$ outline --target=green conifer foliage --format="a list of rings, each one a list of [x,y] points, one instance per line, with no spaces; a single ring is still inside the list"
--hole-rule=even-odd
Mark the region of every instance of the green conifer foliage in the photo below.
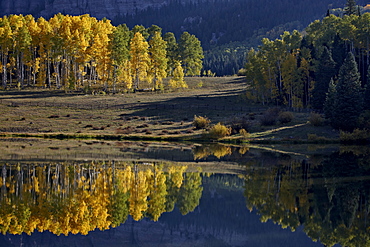
[[[354,0],[347,0],[346,5],[345,9],[344,7],[345,13],[347,15],[351,15],[358,14],[357,8],[356,5],[356,1]]]
[[[340,69],[338,77],[338,83],[336,87],[336,100],[335,98],[336,105],[331,117],[331,122],[334,127],[341,129],[350,131],[356,127],[359,115],[361,114],[363,98],[361,84],[360,79],[360,75],[357,68],[357,64],[354,57],[352,53],[348,53],[348,54],[343,64]]]
[[[335,75],[335,63],[332,57],[330,50],[326,47],[324,47],[324,50],[321,56],[320,55],[319,63],[316,74],[316,82],[313,89],[312,94],[313,98],[312,99],[312,106],[313,108],[318,110],[322,110],[325,102],[326,96],[331,78]]]
[[[336,85],[334,80],[332,78],[329,84],[329,86],[328,92],[326,95],[326,99],[324,107],[325,117],[331,120],[333,119],[333,115],[335,111],[336,103],[337,103],[336,100],[337,95],[336,94]]]
[[[173,70],[175,69],[176,65],[179,60],[178,50],[178,46],[174,33],[170,32],[167,33],[166,32],[163,39],[167,42],[167,49],[166,47],[168,61],[167,72],[168,75],[172,75]]]
[[[191,76],[195,76],[200,75],[203,64],[202,59],[204,58],[203,51],[200,41],[193,35],[189,34],[188,32],[184,32],[181,36],[179,42],[179,54],[181,59],[180,59],[183,63],[183,64],[185,75]]]
[[[366,110],[370,110],[370,65],[369,65],[367,73],[367,82],[365,86],[364,103],[364,109]]]
[[[128,27],[124,24],[117,26],[112,35],[111,43],[112,47],[112,57],[116,65],[121,65],[124,61],[129,59],[129,49],[130,35]]]

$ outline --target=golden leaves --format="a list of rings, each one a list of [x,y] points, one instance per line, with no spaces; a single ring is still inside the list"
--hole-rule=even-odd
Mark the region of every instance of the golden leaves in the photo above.
[[[157,164],[143,167],[137,164],[121,163],[118,170],[107,164],[92,164],[78,164],[70,165],[66,164],[30,165],[18,165],[18,169],[14,169],[11,165],[7,166],[5,182],[0,200],[0,230],[4,233],[20,234],[24,232],[30,234],[34,231],[49,231],[57,235],[64,234],[85,234],[96,229],[104,230],[121,223],[126,219],[118,221],[114,217],[121,214],[125,215],[126,209],[134,220],[139,220],[148,215],[152,220],[156,221],[166,209],[167,194],[175,188],[177,192],[183,184],[183,179],[186,166],[169,166],[166,173],[163,167]],[[115,201],[120,195],[121,201]],[[130,207],[121,207],[125,205]]]

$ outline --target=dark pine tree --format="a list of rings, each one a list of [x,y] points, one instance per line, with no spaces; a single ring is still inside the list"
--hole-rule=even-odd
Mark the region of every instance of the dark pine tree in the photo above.
[[[354,0],[347,0],[346,5],[346,7],[344,9],[344,14],[347,15],[354,15],[358,14],[357,8],[356,5],[356,1]]]
[[[319,60],[318,68],[316,73],[315,74],[315,78],[316,84],[315,82],[314,88],[312,92],[312,107],[317,110],[323,110],[323,108],[326,98],[326,94],[328,91],[328,89],[331,78],[333,78],[336,72],[335,69],[335,63],[332,57],[330,50],[326,47],[324,47],[324,50]]]
[[[348,131],[352,130],[357,127],[357,122],[362,110],[363,97],[360,79],[360,75],[357,68],[357,64],[355,60],[354,55],[350,52],[345,59],[343,64],[340,69],[338,77],[338,83],[336,87],[336,100],[335,98],[336,105],[332,115],[331,122],[333,127]]]
[[[336,85],[334,80],[332,78],[329,85],[329,87],[328,92],[326,96],[326,99],[324,107],[324,111],[326,118],[330,120],[330,121],[333,119],[333,115],[335,111],[336,103],[336,96],[337,98],[336,91]]]
[[[369,65],[367,73],[367,82],[365,86],[364,101],[364,109],[366,110],[370,110],[370,65]]]
[[[332,57],[335,63],[336,63],[335,70],[335,74],[338,74],[340,68],[343,63],[345,58],[347,54],[346,45],[345,47],[345,42],[341,39],[339,35],[338,34],[334,37],[334,41],[332,47],[331,54],[332,52]]]

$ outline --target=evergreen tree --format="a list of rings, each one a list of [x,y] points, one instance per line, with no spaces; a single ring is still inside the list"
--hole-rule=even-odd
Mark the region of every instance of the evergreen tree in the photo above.
[[[343,13],[346,15],[353,15],[358,14],[356,6],[356,1],[354,0],[347,0],[346,5],[346,7],[344,9],[345,12]]]
[[[191,35],[187,32],[184,32],[181,36],[179,42],[178,47],[179,45],[179,52],[180,60],[182,61],[185,75],[192,76],[200,75],[202,66],[202,59],[204,58],[203,51],[200,41],[193,35]]]
[[[335,100],[336,104],[335,108],[333,112],[331,120],[333,127],[349,131],[354,129],[356,127],[359,115],[361,114],[362,106],[362,91],[360,79],[360,75],[357,68],[357,64],[355,60],[354,55],[350,52],[347,56],[343,64],[340,69],[338,77],[338,83],[336,87],[336,91],[337,91]]]
[[[124,60],[128,60],[129,58],[129,47],[130,35],[128,27],[124,24],[117,26],[112,35],[111,42],[112,50],[111,54],[114,61],[115,65],[120,65],[122,64]]]
[[[335,75],[335,63],[332,57],[330,50],[326,47],[324,47],[324,51],[320,57],[316,74],[315,73],[316,82],[314,86],[314,88],[312,92],[312,106],[313,108],[318,110],[322,110],[325,102],[326,96],[331,78]]]
[[[335,35],[331,50],[332,52],[332,57],[335,63],[335,74],[337,74],[338,73],[341,66],[342,65],[347,54],[346,49],[345,42],[341,39],[339,35]]]
[[[326,99],[324,107],[324,110],[326,118],[332,120],[335,111],[336,103],[336,96],[337,98],[336,91],[336,85],[333,79],[330,80],[328,92],[326,95]]]
[[[147,32],[149,33],[150,37],[150,39],[154,37],[153,36],[158,32],[161,36],[162,32],[162,28],[156,25],[152,25],[151,27],[147,28]]]
[[[131,31],[132,37],[136,35],[135,34],[138,32],[141,33],[145,40],[147,40],[148,39],[150,35],[148,31],[148,29],[147,29],[142,25],[135,25],[132,29]]]
[[[178,49],[178,45],[176,41],[175,35],[171,32],[168,32],[167,34],[166,32],[163,39],[167,42],[167,49],[166,47],[168,61],[167,72],[167,74],[172,75],[172,73],[174,69],[176,66],[177,61],[179,61]]]
[[[370,65],[369,65],[367,73],[367,82],[365,86],[364,101],[364,109],[366,110],[370,110]]]
[[[111,48],[111,55],[113,62],[114,70],[113,89],[115,92],[116,81],[120,76],[123,73],[122,68],[123,63],[129,59],[129,49],[130,33],[128,27],[124,24],[117,26],[117,27],[114,31],[111,38],[110,42]]]

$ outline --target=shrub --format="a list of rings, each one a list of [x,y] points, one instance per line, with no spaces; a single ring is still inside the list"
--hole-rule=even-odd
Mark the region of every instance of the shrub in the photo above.
[[[116,133],[119,134],[132,134],[134,132],[134,128],[130,126],[124,128],[123,129],[121,128],[116,129]]]
[[[152,131],[148,129],[143,129],[142,133],[148,134],[146,135],[152,134]]]
[[[250,132],[249,134],[245,129],[240,129],[239,134],[245,138],[248,138],[250,136]]]
[[[219,123],[215,125],[210,129],[208,134],[209,138],[213,139],[217,139],[222,138],[231,134],[231,128],[225,127],[227,126],[220,124],[222,123]]]
[[[322,126],[324,123],[324,118],[321,116],[322,115],[314,112],[313,111],[310,115],[309,120],[310,124],[314,126]]]
[[[264,126],[268,126],[275,125],[278,117],[279,115],[280,109],[276,107],[274,108],[270,108],[267,110],[265,112],[261,117],[260,120],[260,124]]]
[[[285,124],[291,122],[294,118],[294,116],[292,112],[280,112],[278,115],[278,120],[281,124]]]
[[[160,123],[163,125],[172,125],[175,123],[171,121],[166,121],[164,122]]]
[[[139,125],[135,128],[147,128],[150,126],[147,124],[141,124],[143,125]]]
[[[246,70],[245,68],[241,68],[238,72],[237,75],[240,76],[246,76],[247,71]]]
[[[206,117],[198,116],[195,115],[194,117],[193,124],[194,125],[196,129],[202,129],[208,127],[211,121],[207,118]]]
[[[249,120],[245,117],[236,117],[231,120],[230,128],[231,126],[232,130],[232,133],[235,134],[239,133],[241,129],[248,130],[249,130],[251,126],[251,124]]]
[[[359,128],[364,129],[370,129],[370,110],[367,110],[363,112],[360,116],[358,120],[358,124]]]
[[[340,131],[340,141],[344,143],[353,144],[357,143],[358,144],[365,144],[370,142],[370,130],[366,129],[361,129],[363,130],[358,129],[354,129],[354,130],[355,131],[351,132]]]

